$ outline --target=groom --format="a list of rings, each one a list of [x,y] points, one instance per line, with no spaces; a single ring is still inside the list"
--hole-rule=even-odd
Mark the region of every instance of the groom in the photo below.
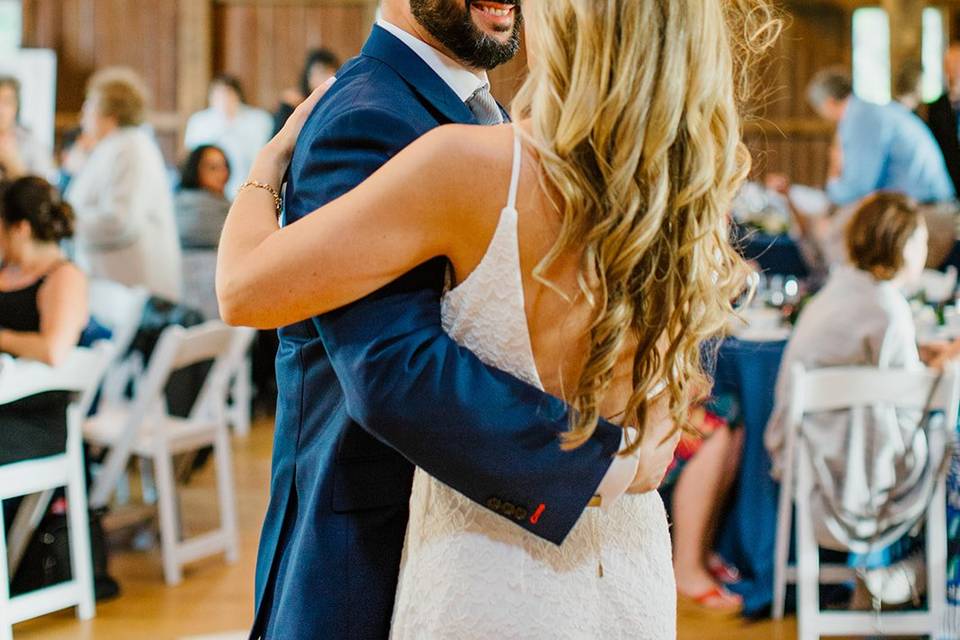
[[[406,526],[414,463],[471,499],[544,539],[560,545],[589,503],[610,504],[626,491],[650,490],[657,485],[649,462],[614,456],[621,444],[621,429],[603,422],[590,442],[573,452],[561,452],[557,436],[568,428],[568,408],[561,402],[500,371],[487,367],[448,337],[440,326],[440,297],[446,261],[433,260],[372,295],[344,309],[282,329],[277,365],[279,394],[270,504],[262,534],[256,581],[257,612],[252,637],[274,639],[376,639],[388,636]],[[507,117],[490,94],[486,71],[510,60],[519,50],[522,0],[383,0],[381,19],[358,57],[339,70],[338,79],[306,123],[291,163],[284,219],[288,225],[356,186],[401,149],[434,127],[448,123],[499,124]]]

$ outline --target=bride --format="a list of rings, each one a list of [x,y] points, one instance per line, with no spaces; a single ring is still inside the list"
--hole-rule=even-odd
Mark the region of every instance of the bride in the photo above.
[[[746,265],[729,243],[725,214],[750,165],[741,139],[739,106],[751,56],[766,48],[777,29],[764,0],[527,0],[524,5],[530,74],[513,106],[516,124],[496,127],[444,126],[421,137],[353,191],[290,226],[278,230],[271,195],[260,189],[246,189],[232,207],[221,241],[218,292],[225,317],[267,327],[298,321],[354,302],[435,256],[449,258],[452,284],[441,306],[444,330],[487,362],[567,400],[576,410],[561,446],[574,449],[589,439],[600,417],[613,417],[625,426],[626,452],[637,450],[648,415],[667,409],[680,426],[698,390],[707,388],[701,361],[701,343],[722,331],[746,276]],[[588,509],[561,547],[545,543],[417,470],[391,635],[395,638],[622,637],[662,640],[675,637],[675,594],[667,519],[657,492],[624,496],[608,510]],[[249,179],[279,187],[301,127],[323,91],[312,95],[260,154]]]

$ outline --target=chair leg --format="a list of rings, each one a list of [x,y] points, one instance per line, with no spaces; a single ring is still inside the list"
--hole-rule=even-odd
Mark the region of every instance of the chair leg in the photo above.
[[[947,538],[945,478],[941,477],[938,482],[926,517],[926,553],[927,593],[928,609],[931,620],[932,632],[939,633],[946,631],[946,582]],[[938,634],[931,637],[940,637]]]
[[[239,553],[238,544],[238,529],[237,525],[235,487],[233,475],[229,435],[225,423],[218,428],[214,446],[217,478],[217,488],[221,522],[221,527],[227,540],[225,552],[228,562],[233,563],[237,561]]]
[[[164,577],[167,584],[172,586],[179,584],[182,580],[182,573],[178,553],[179,544],[178,535],[179,528],[176,501],[176,482],[173,472],[171,455],[165,447],[154,454],[153,460],[156,478],[160,531],[160,537]]]
[[[774,588],[772,618],[778,620],[783,618],[785,611],[785,607],[787,580],[787,573],[793,504],[792,493],[789,487],[785,481],[781,486],[778,508],[778,516],[775,551]]]
[[[152,460],[145,458],[139,458],[138,462],[141,484],[142,499],[145,504],[155,504],[157,501],[157,495],[156,480],[154,476],[154,470]]]
[[[39,526],[55,492],[51,488],[42,492],[25,497],[19,507],[10,528],[7,544],[8,550],[7,555],[9,571],[11,576],[15,575],[33,534]]]
[[[7,562],[7,552],[5,530],[6,526],[4,521],[2,508],[0,511],[0,640],[12,640],[12,621],[9,617],[10,605],[9,583],[12,578],[9,573]]]
[[[77,616],[82,620],[92,619],[95,614],[94,578],[92,564],[92,553],[83,464],[80,452],[76,451],[69,461],[70,466],[67,489],[69,532],[71,563],[74,579],[78,585],[79,593]]]
[[[798,640],[819,640],[819,553],[810,512],[810,501],[812,486],[809,476],[810,463],[804,447],[800,447],[797,474],[797,560],[798,618]]]

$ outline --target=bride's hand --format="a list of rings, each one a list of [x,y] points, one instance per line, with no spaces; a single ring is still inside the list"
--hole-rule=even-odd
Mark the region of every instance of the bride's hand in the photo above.
[[[659,487],[674,457],[674,453],[681,436],[681,431],[677,429],[670,415],[666,394],[661,394],[660,398],[655,401],[649,410],[644,433],[638,453],[638,469],[633,482],[627,492],[632,494],[643,493],[655,490]]]
[[[249,180],[270,184],[278,189],[289,164],[298,138],[305,123],[319,101],[335,82],[337,78],[333,77],[315,90],[311,95],[298,106],[282,128],[259,152],[249,174]]]

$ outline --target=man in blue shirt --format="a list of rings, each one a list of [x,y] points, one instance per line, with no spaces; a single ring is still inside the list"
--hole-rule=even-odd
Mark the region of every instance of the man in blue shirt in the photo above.
[[[844,206],[858,201],[870,193],[880,190],[901,192],[923,203],[948,201],[955,197],[955,191],[940,149],[930,131],[921,119],[897,102],[879,105],[863,101],[854,96],[851,80],[845,72],[829,68],[817,74],[808,87],[808,101],[820,116],[837,124],[838,149],[832,154],[830,176],[826,191],[834,205]]]

